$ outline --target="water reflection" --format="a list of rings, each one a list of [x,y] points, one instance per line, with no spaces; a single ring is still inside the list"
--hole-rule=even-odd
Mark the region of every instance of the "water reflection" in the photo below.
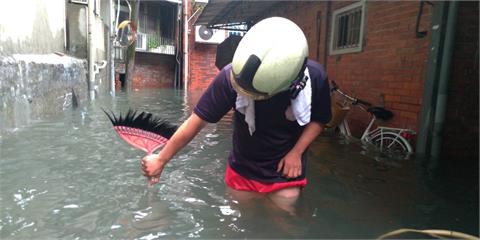
[[[120,215],[111,227],[111,237],[118,238],[126,238],[131,239],[140,238],[145,235],[145,231],[153,232],[151,237],[159,237],[171,234],[172,227],[174,223],[174,213],[169,208],[169,202],[158,198],[158,191],[150,187],[140,199],[135,208],[136,210],[129,212],[125,215]]]
[[[148,188],[146,179],[141,175],[139,162],[144,153],[131,147],[118,138],[100,108],[106,108],[118,112],[133,108],[158,113],[177,125],[188,117],[200,93],[183,94],[175,89],[117,94],[115,98],[101,99],[89,105],[40,121],[34,121],[31,125],[2,136],[0,166],[0,239],[49,239],[53,238],[110,239],[216,238],[374,238],[386,232],[404,227],[449,229],[478,235],[478,198],[458,194],[470,185],[438,185],[436,181],[428,180],[414,160],[400,162],[375,158],[363,152],[361,147],[327,135],[319,138],[310,148],[307,177],[309,182],[297,203],[294,215],[279,209],[266,198],[259,196],[243,199],[226,190],[224,180],[226,161],[231,145],[231,113],[217,124],[210,124],[184,149],[173,159],[164,171],[160,183],[153,188]],[[450,193],[457,194],[455,198],[447,197]]]

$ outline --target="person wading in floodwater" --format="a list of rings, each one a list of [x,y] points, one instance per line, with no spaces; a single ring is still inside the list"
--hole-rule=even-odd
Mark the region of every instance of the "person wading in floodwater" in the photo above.
[[[230,110],[234,108],[232,146],[232,150],[228,158],[225,181],[230,193],[238,196],[256,194],[266,195],[279,207],[290,213],[302,189],[308,182],[305,175],[307,158],[306,150],[315,138],[324,130],[324,126],[331,118],[329,85],[325,71],[321,65],[308,59],[308,44],[302,30],[290,20],[278,17],[272,17],[260,21],[249,30],[239,44],[231,63],[221,70],[201,97],[192,114],[179,128],[159,153],[145,156],[142,161],[142,170],[145,176],[152,177],[157,181],[165,166],[174,155],[191,141],[207,123],[216,123]]]

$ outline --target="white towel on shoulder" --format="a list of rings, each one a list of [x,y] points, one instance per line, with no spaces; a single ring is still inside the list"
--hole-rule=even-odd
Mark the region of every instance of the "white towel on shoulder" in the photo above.
[[[286,109],[292,112],[296,120],[300,126],[303,126],[310,122],[311,112],[311,105],[312,93],[310,77],[309,72],[307,67],[304,73],[307,79],[305,87],[298,95],[296,98],[291,100],[291,106]],[[236,109],[241,113],[245,115],[245,120],[248,125],[250,134],[251,136],[255,131],[255,101],[251,98],[247,96],[237,92],[236,105]],[[286,115],[290,115],[287,111]]]
[[[245,115],[245,121],[248,125],[250,134],[251,136],[255,131],[255,107],[254,100],[251,98],[238,92],[237,91],[236,105],[236,109],[241,113]]]

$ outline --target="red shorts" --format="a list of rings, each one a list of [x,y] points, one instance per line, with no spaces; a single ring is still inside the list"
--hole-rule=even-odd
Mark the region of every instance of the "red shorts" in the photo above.
[[[263,183],[258,181],[245,178],[237,173],[227,164],[226,174],[225,179],[226,185],[236,190],[243,191],[250,191],[262,193],[267,193],[271,192],[290,187],[304,187],[307,183],[306,177],[301,180],[285,182],[273,183]]]

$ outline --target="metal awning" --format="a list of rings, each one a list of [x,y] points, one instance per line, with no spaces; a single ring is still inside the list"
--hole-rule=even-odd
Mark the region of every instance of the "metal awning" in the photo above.
[[[223,0],[209,0],[208,4],[205,7],[197,20],[196,19],[195,25],[205,25],[217,27],[224,27],[241,23],[254,23],[268,16],[272,9],[276,8],[285,1],[264,1],[258,0],[254,1],[250,0],[229,1]]]

